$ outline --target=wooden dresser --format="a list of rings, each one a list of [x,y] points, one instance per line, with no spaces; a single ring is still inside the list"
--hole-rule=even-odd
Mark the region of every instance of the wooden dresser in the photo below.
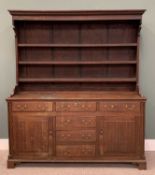
[[[9,135],[10,150],[8,160],[8,168],[13,168],[17,163],[28,162],[87,162],[92,163],[96,162],[105,163],[117,162],[124,163],[132,163],[138,165],[139,169],[146,169],[146,164],[144,150],[144,127],[145,105],[145,98],[140,95],[139,90],[139,41],[142,15],[144,10],[126,10],[118,11],[115,10],[111,11],[10,11],[13,18],[13,24],[15,33],[16,49],[16,74],[17,83],[13,95],[7,99],[8,103]]]

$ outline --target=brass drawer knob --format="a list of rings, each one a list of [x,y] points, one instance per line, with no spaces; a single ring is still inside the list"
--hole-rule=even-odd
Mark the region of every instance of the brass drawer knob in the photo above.
[[[17,108],[21,108],[21,105],[19,104],[18,103]]]
[[[103,134],[103,130],[100,130],[100,134]]]
[[[27,109],[27,105],[25,103],[23,107],[25,109]]]
[[[53,131],[49,131],[49,134],[52,135],[53,135]]]
[[[87,121],[84,119],[82,119],[82,122],[85,123]]]
[[[80,107],[85,108],[85,105],[84,104]]]
[[[30,142],[33,142],[34,139],[33,136],[30,136]]]
[[[132,108],[135,108],[135,105],[132,105]]]
[[[64,154],[65,155],[69,156],[70,154],[70,152],[69,151],[65,151]]]
[[[86,151],[84,150],[80,151],[84,154],[86,154]]]
[[[41,108],[41,105],[38,105],[38,108]]]
[[[68,124],[69,123],[72,121],[69,119],[67,119],[67,121],[66,119],[64,123]]]
[[[78,103],[76,102],[75,101],[74,106],[77,106]]]
[[[38,105],[38,108],[41,109],[44,107],[42,105]]]
[[[88,135],[82,134],[82,138],[87,139],[88,139],[92,136]]]
[[[82,154],[88,154],[89,152],[89,150],[84,149],[80,152],[82,152]]]
[[[46,110],[46,106],[38,105],[39,110]]]
[[[114,105],[111,105],[111,108],[114,108]]]

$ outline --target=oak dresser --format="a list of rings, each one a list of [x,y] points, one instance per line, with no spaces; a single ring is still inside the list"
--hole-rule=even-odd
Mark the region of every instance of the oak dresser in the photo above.
[[[10,147],[8,161],[8,168],[13,168],[17,163],[32,162],[73,162],[104,163],[131,163],[138,165],[139,169],[146,169],[146,162],[144,152],[144,134],[145,98],[139,93],[139,54],[140,32],[142,16],[145,10],[122,10],[100,11],[14,11],[10,11],[12,16],[15,34],[16,52],[16,86],[13,94],[7,99],[8,105],[9,133],[9,139]]]

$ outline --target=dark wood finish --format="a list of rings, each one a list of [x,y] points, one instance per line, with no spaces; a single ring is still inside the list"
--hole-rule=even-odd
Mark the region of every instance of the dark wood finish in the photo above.
[[[96,65],[100,64],[98,65],[104,64],[102,65],[106,64],[110,64],[108,65],[115,64],[113,65],[118,64],[128,64],[126,65],[131,64],[136,64],[136,61],[19,61],[19,64],[22,65],[78,65],[76,64],[83,65]]]
[[[68,158],[77,159],[75,158],[79,159],[80,157],[80,160],[83,156],[86,160],[89,157],[93,158],[94,156],[95,158],[95,145],[57,145],[56,148],[56,155],[59,157],[63,157],[63,159],[66,158],[66,159]]]
[[[20,77],[19,82],[29,82],[33,83],[40,82],[44,83],[45,81],[45,83],[48,82],[74,82],[72,83],[77,82],[92,82],[90,83],[97,82],[121,82],[119,83],[124,82],[136,82],[136,78],[52,78],[54,79],[50,78],[49,79],[47,78],[41,78],[43,79],[39,78],[21,78]]]
[[[146,170],[147,168],[146,162],[141,162],[143,163],[139,163],[138,166],[139,170]]]
[[[91,115],[87,116],[72,116],[74,117],[70,116],[61,117],[57,116],[56,119],[56,129],[59,130],[66,130],[70,129],[71,130],[73,128],[82,129],[86,129],[95,128],[96,126],[96,118],[94,116],[90,116]]]
[[[14,168],[15,168],[16,164],[16,162],[11,160],[8,160],[7,163],[7,168],[11,169]]]
[[[33,158],[34,156],[37,158],[48,158],[49,148],[49,135],[51,131],[50,130],[48,124],[48,118],[47,114],[40,114],[18,113],[13,115],[13,121],[14,119],[13,125],[14,123],[13,131],[14,145],[13,143],[14,149],[14,154],[16,154],[16,157],[29,157]]]
[[[34,112],[32,111],[37,112],[37,111],[39,112],[48,111],[52,111],[53,109],[53,104],[50,102],[37,102],[39,101],[33,102],[27,102],[23,101],[25,102],[14,102],[12,106],[12,111],[17,112]]]
[[[64,48],[76,47],[74,48],[80,47],[84,48],[86,47],[90,48],[94,47],[92,48],[97,47],[97,48],[102,47],[133,47],[138,45],[135,43],[130,43],[124,44],[124,43],[122,44],[18,44],[18,47],[54,47],[59,48],[59,47],[61,48],[66,47]]]
[[[13,18],[13,23],[15,31],[16,48],[17,84],[13,95],[8,98],[9,128],[9,136],[10,148],[8,162],[8,168],[14,168],[17,163],[22,162],[88,162],[109,163],[113,162],[132,163],[137,164],[139,169],[146,169],[146,164],[144,152],[144,132],[145,98],[139,94],[139,40],[141,21],[144,10],[114,10],[110,11],[10,11]]]

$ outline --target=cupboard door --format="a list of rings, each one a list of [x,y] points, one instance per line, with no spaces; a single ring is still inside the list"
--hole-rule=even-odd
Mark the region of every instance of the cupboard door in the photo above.
[[[125,115],[115,116],[117,115],[112,115],[101,117],[98,119],[99,131],[99,155],[104,157],[107,156],[120,156],[118,157],[125,156],[135,156],[137,153],[138,149],[138,145],[137,145],[139,136],[138,138],[139,133],[138,124],[139,117],[137,116],[131,115],[127,115],[123,114]]]
[[[49,125],[50,118],[47,116],[43,114],[35,114],[21,113],[17,113],[13,115],[13,145],[14,155],[18,157],[24,156],[24,158],[28,157],[33,158],[33,156],[39,158],[44,158],[48,156],[49,154],[49,145],[50,145],[49,141],[50,135],[49,133],[51,132],[49,128],[50,128]]]

